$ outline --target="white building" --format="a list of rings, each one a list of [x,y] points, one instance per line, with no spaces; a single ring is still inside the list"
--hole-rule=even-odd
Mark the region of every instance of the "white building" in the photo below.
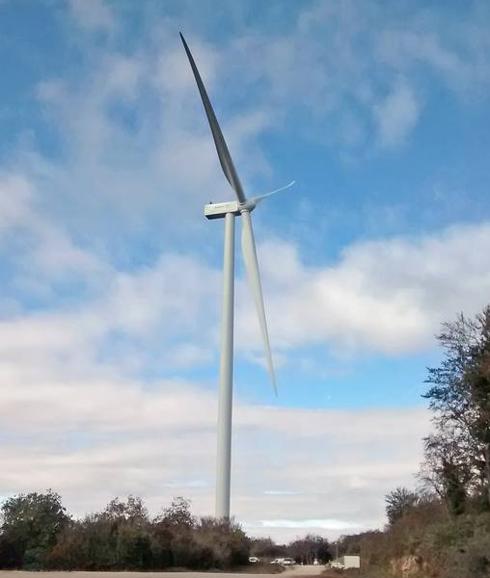
[[[342,558],[344,569],[355,568],[359,569],[360,567],[360,556],[354,555],[347,555],[342,557]]]
[[[345,569],[360,569],[360,556],[356,555],[345,555],[333,561],[330,565],[332,568]]]

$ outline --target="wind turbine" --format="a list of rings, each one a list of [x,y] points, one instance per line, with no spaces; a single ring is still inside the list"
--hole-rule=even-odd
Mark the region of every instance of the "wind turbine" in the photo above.
[[[182,42],[193,72],[209,124],[221,166],[226,178],[236,194],[237,200],[230,202],[212,203],[205,205],[204,212],[207,219],[225,219],[224,250],[224,278],[222,312],[220,375],[219,403],[218,408],[216,501],[216,518],[230,518],[231,441],[233,380],[234,273],[235,217],[242,216],[242,233],[241,242],[243,258],[250,288],[254,299],[265,350],[267,366],[274,390],[277,394],[276,383],[264,307],[251,215],[258,203],[266,197],[289,187],[293,183],[265,195],[247,199],[232,160],[223,135],[192,54],[182,34],[180,34]]]

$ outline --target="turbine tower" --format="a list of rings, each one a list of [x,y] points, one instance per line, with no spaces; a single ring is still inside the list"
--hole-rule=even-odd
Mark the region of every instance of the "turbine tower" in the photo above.
[[[220,376],[218,415],[217,450],[216,506],[216,517],[229,519],[230,513],[231,443],[232,417],[233,375],[234,281],[235,229],[235,217],[242,216],[242,235],[241,239],[242,251],[246,272],[256,308],[265,349],[266,362],[274,390],[277,394],[274,370],[267,327],[252,223],[251,213],[258,203],[266,197],[288,187],[292,184],[262,196],[247,199],[232,160],[226,143],[194,59],[182,34],[180,34],[182,42],[193,72],[205,111],[223,172],[237,197],[237,201],[206,204],[204,211],[207,219],[224,219],[225,224],[224,247],[224,277],[222,315]]]

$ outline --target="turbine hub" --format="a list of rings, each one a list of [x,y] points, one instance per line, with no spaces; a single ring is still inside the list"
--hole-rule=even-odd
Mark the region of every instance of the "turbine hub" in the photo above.
[[[256,202],[255,201],[251,199],[247,199],[244,203],[240,203],[240,208],[241,212],[246,211],[250,212],[254,210],[256,206]]]

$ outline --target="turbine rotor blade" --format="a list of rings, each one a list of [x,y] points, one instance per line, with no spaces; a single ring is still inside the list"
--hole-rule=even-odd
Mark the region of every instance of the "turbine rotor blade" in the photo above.
[[[275,394],[277,395],[277,389],[274,369],[267,326],[264,305],[262,290],[254,237],[250,212],[247,209],[241,212],[242,222],[242,236],[241,240],[243,257],[246,271],[249,283],[255,303],[256,308],[265,349],[266,359],[268,369],[271,379]]]
[[[282,187],[272,191],[265,194],[259,195],[249,200],[256,205],[266,198],[279,192],[281,192],[292,187],[295,183],[294,179],[293,181],[292,181],[288,184]]]
[[[183,33],[179,33],[196,81],[211,131],[221,166],[226,178],[231,186],[234,190],[240,203],[246,203],[246,198],[241,184],[226,143],[201,77],[190,50],[182,34]]]

